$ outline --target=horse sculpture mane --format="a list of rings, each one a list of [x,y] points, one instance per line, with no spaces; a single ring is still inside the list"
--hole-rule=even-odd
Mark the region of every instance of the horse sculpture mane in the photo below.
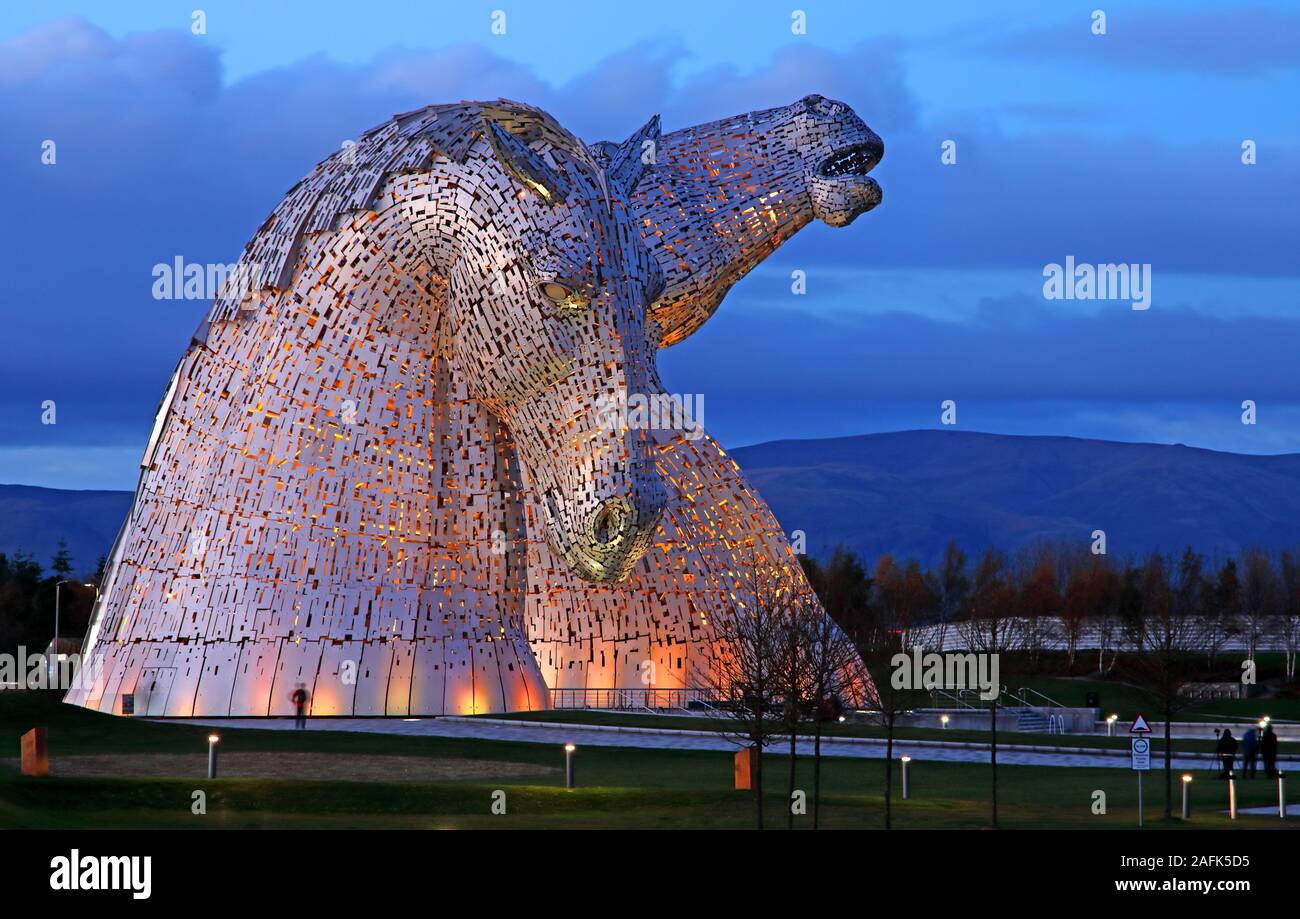
[[[743,557],[759,554],[790,590],[808,593],[798,565],[773,516],[726,453],[702,431],[633,427],[608,412],[632,395],[662,395],[654,352],[684,339],[710,316],[732,284],[811,219],[842,226],[879,201],[879,188],[865,175],[883,153],[879,140],[847,106],[814,96],[790,105],[661,136],[657,116],[622,143],[583,144],[541,110],[503,100],[434,106],[394,117],[323,161],[283,199],[247,246],[234,283],[219,295],[173,375],[143,459],[134,506],[115,544],[86,642],[91,678],[68,693],[69,702],[116,713],[130,695],[137,713],[174,716],[286,714],[294,685],[307,686],[313,714],[415,715],[546,708],[553,689],[689,689],[707,685],[725,648],[717,633],[734,609]],[[850,687],[858,700],[872,691],[864,671]]]

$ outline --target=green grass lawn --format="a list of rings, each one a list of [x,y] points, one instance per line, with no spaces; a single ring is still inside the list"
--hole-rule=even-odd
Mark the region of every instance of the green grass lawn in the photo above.
[[[0,770],[0,826],[15,828],[146,827],[199,828],[249,827],[718,828],[753,826],[752,797],[732,789],[732,759],[730,753],[585,747],[578,752],[579,790],[565,791],[558,777],[548,782],[378,782],[277,779],[25,778],[8,769]],[[1136,779],[1128,770],[1001,766],[999,790],[1001,825],[1010,828],[1115,829],[1135,825]],[[16,757],[21,733],[38,723],[49,727],[51,758],[57,772],[59,756],[96,753],[167,753],[204,751],[208,729],[128,720],[60,704],[52,693],[0,692],[0,751]],[[560,746],[318,731],[304,732],[222,729],[222,751],[300,751],[350,756],[394,754],[504,761],[554,767],[562,762]],[[989,825],[989,769],[986,765],[920,762],[912,763],[913,801],[895,801],[895,825],[901,828],[980,828]],[[883,764],[877,760],[826,759],[823,763],[823,826],[839,828],[879,828],[883,819]],[[1234,823],[1218,811],[1226,808],[1226,785],[1200,772],[1196,782],[1195,827],[1242,828],[1282,826],[1277,817],[1245,816]],[[766,756],[768,825],[784,826],[789,759],[775,752]],[[1182,829],[1181,820],[1159,820],[1161,773],[1147,776],[1148,825]],[[1274,784],[1263,779],[1240,783],[1240,806],[1273,802]],[[795,786],[812,792],[811,761],[801,759]],[[194,790],[206,791],[208,814],[198,817],[189,810]],[[492,795],[497,789],[506,792],[506,815],[491,814]],[[1106,794],[1106,814],[1091,813],[1096,791]],[[811,818],[798,817],[795,826],[808,827]]]

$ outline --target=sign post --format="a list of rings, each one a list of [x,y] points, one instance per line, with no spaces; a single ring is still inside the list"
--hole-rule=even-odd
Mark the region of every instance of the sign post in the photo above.
[[[1151,729],[1142,714],[1138,713],[1128,732],[1133,736],[1131,740],[1131,769],[1137,772],[1138,782],[1138,828],[1144,827],[1143,777],[1144,773],[1150,769],[1150,742],[1144,735],[1151,733]]]

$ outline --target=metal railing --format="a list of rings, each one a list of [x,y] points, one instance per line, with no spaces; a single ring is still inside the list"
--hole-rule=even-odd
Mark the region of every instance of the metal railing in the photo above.
[[[934,708],[941,708],[954,707],[975,710],[979,707],[966,702],[962,695],[966,690],[961,691],[956,695],[941,689],[930,689],[930,695]]]
[[[1033,703],[1029,699],[1030,693],[1048,704],[1048,707],[1065,708],[1065,706],[1042,693],[1031,688],[1023,687],[1019,691],[1020,695],[1010,694],[1010,697],[1029,707],[1043,707],[1042,705]]]
[[[715,709],[716,700],[712,691],[705,689],[657,689],[637,687],[631,688],[554,688],[550,690],[552,709],[649,710],[656,713],[666,710],[694,711]]]

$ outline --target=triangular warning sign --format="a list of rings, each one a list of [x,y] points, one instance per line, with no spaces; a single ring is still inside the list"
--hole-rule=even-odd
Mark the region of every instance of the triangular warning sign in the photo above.
[[[1138,713],[1133,723],[1129,729],[1129,733],[1134,734],[1145,734],[1153,732],[1142,714]]]

